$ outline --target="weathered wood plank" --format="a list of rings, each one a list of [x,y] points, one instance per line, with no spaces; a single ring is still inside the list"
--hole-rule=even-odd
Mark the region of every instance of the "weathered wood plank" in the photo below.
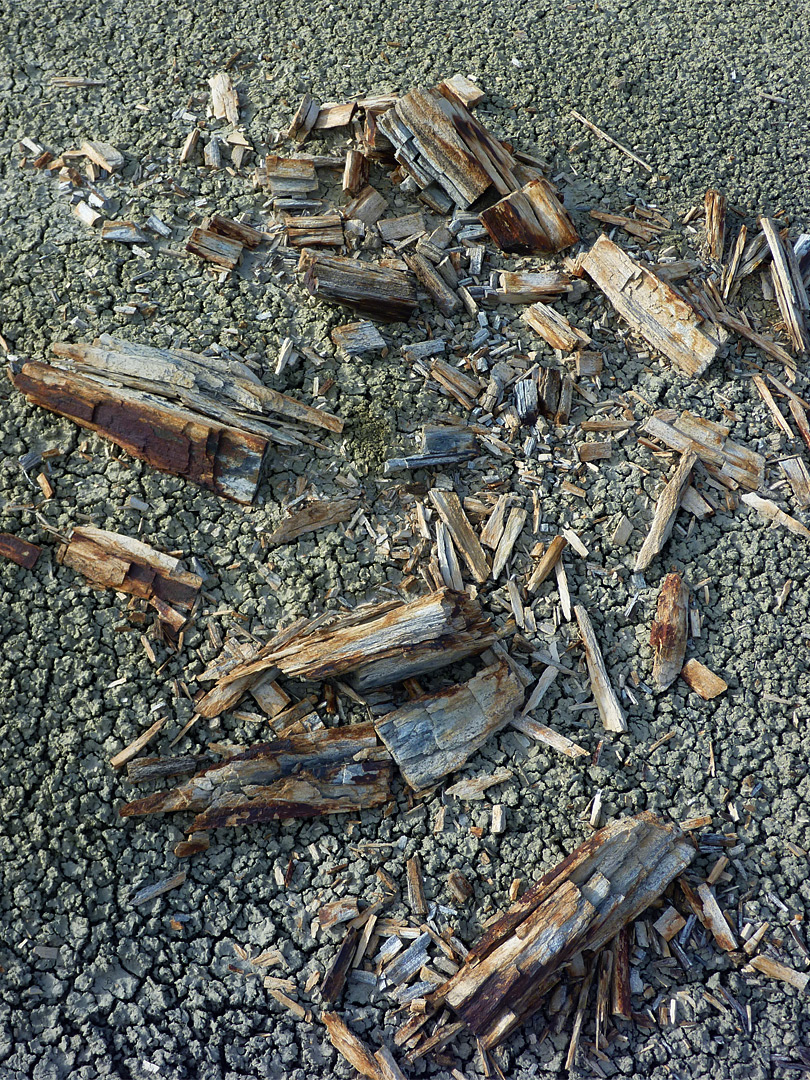
[[[655,556],[659,554],[671,534],[684,493],[690,484],[692,471],[697,461],[697,455],[688,450],[683,455],[672,477],[666,484],[658,498],[654,515],[647,535],[635,561],[635,572],[642,572],[649,566]]]
[[[729,335],[720,327],[705,328],[692,307],[669,285],[628,255],[605,236],[601,236],[582,260],[583,268],[605,294],[622,317],[654,348],[668,357],[682,373],[692,377],[702,374],[717,355]]]
[[[227,72],[221,71],[208,81],[211,92],[211,106],[214,117],[218,119],[226,119],[230,124],[237,125],[239,121],[239,106],[237,93]]]
[[[634,817],[616,820],[580,845],[575,851],[536,882],[474,945],[459,972],[427,999],[430,1006],[448,1005],[487,1049],[494,1046],[537,1011],[546,992],[556,983],[560,968],[579,952],[596,953],[662,894],[670,882],[693,860],[695,850],[678,828],[647,812]]]
[[[485,741],[513,718],[524,697],[524,688],[505,661],[487,668],[465,683],[411,701],[376,722],[377,733],[390,751],[409,786],[418,792],[432,787],[443,777],[460,768]]]
[[[122,817],[181,811],[197,813],[190,831],[197,832],[225,826],[235,826],[288,817],[308,817],[367,809],[381,804],[389,798],[392,767],[387,752],[378,748],[373,723],[364,723],[300,734],[257,745],[218,764],[209,766],[175,789],[156,793],[124,805],[119,811]],[[362,751],[364,760],[355,760]]]
[[[412,276],[401,271],[345,257],[325,255],[304,248],[297,267],[303,284],[312,296],[363,311],[379,319],[406,322],[417,308],[416,291]]]
[[[561,251],[578,241],[579,237],[556,189],[546,179],[536,179],[519,190],[511,193],[479,215],[479,219],[496,245],[505,252],[526,255]]]

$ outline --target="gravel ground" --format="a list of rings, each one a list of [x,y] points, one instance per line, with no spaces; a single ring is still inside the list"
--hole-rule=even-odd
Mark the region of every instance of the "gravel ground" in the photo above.
[[[153,664],[119,594],[92,591],[53,559],[53,535],[86,520],[198,558],[206,573],[204,609],[223,632],[238,624],[255,631],[322,608],[326,592],[351,600],[387,594],[400,572],[365,536],[330,529],[268,553],[259,543],[304,475],[318,494],[362,493],[374,526],[405,524],[409,496],[379,475],[380,462],[403,448],[420,420],[449,406],[409,374],[398,345],[425,336],[421,326],[387,328],[389,356],[350,363],[334,352],[325,331],[344,319],[251,263],[222,283],[190,260],[105,245],[75,218],[55,179],[19,165],[22,136],[60,152],[89,137],[110,141],[128,158],[120,181],[105,185],[121,217],[142,222],[152,210],[173,225],[175,247],[206,211],[262,213],[247,176],[175,164],[193,115],[204,119],[208,78],[230,59],[244,106],[244,130],[259,150],[308,88],[322,100],[425,84],[458,71],[478,77],[489,93],[481,115],[499,133],[548,160],[571,205],[620,208],[636,197],[654,202],[675,219],[714,184],[745,214],[785,210],[796,231],[808,231],[806,4],[538,3],[530,11],[479,4],[411,4],[393,17],[373,3],[258,6],[63,3],[57,16],[29,0],[0,16],[0,253],[0,329],[13,354],[44,360],[53,340],[88,340],[100,333],[201,351],[215,344],[259,365],[268,384],[311,400],[314,377],[335,379],[326,404],[348,420],[345,438],[299,458],[278,457],[252,512],[149,470],[74,426],[28,406],[7,382],[1,389],[0,529],[46,545],[34,572],[2,563],[1,849],[0,1079],[350,1077],[318,1023],[300,1022],[267,994],[259,977],[239,975],[234,948],[282,950],[284,975],[299,986],[331,962],[340,934],[312,926],[319,904],[346,894],[368,899],[379,867],[404,887],[405,859],[421,853],[429,899],[447,905],[446,872],[461,868],[475,885],[475,897],[452,921],[468,944],[506,899],[512,879],[537,877],[588,834],[586,807],[601,788],[605,818],[649,808],[675,821],[707,813],[714,833],[735,834],[723,902],[751,923],[767,918],[788,962],[804,971],[805,959],[787,928],[810,913],[808,793],[808,572],[800,541],[741,508],[677,530],[631,613],[630,569],[667,466],[632,438],[584,478],[585,500],[558,491],[550,478],[539,489],[543,523],[578,530],[591,552],[566,563],[572,597],[590,609],[615,684],[650,676],[649,623],[663,574],[677,568],[694,588],[704,627],[689,651],[726,678],[730,692],[707,704],[678,683],[660,697],[637,689],[627,733],[606,745],[597,766],[568,761],[509,732],[489,741],[462,775],[510,764],[514,777],[473,804],[436,795],[412,808],[398,781],[396,811],[215,833],[209,851],[188,861],[184,886],[144,907],[131,906],[133,890],[174,873],[181,821],[120,820],[116,809],[135,794],[108,761],[161,713],[170,716],[160,753],[192,712],[172,680],[194,681],[214,650],[201,618],[178,657],[157,645]],[[752,976],[708,946],[688,971],[643,969],[644,983],[681,992],[681,1027],[646,1029],[626,1024],[599,1067],[607,1076],[758,1078],[789,1075],[771,1060],[809,1042],[807,1010],[796,990]],[[597,336],[608,357],[601,398],[623,394],[641,420],[656,406],[733,422],[733,438],[776,458],[787,450],[736,354],[717,361],[702,379],[688,383],[662,361],[617,340],[609,316]],[[539,1042],[541,1019],[512,1036],[496,1056],[505,1075],[518,1080],[560,1072],[568,1043],[565,1031]],[[601,736],[581,681],[560,678],[547,696],[548,722],[594,751]],[[370,1044],[388,1043],[397,1024],[391,1002],[352,982],[340,1010]],[[462,497],[503,479],[529,509],[532,492],[504,462],[487,456],[448,477]],[[250,723],[229,716],[184,740],[183,750],[256,739]],[[652,176],[591,136],[567,116],[576,107],[651,163]],[[549,583],[539,599],[537,646],[566,648],[576,632],[552,626],[556,595]],[[45,504],[19,465],[21,454],[50,448],[54,499]],[[288,334],[326,357],[272,376],[279,342]],[[751,1034],[703,998],[724,988],[751,1010]],[[464,1077],[479,1075],[473,1048],[461,1038],[451,1048]],[[592,293],[569,312],[586,331],[602,315]],[[636,525],[627,547],[616,550],[608,540],[622,512]],[[102,87],[61,90],[49,81],[65,74],[99,79]],[[489,835],[492,802],[507,806],[507,832]],[[453,1065],[427,1060],[411,1074],[450,1078]],[[528,529],[517,548],[516,570],[530,567]],[[707,873],[717,856],[709,841],[694,866]],[[783,488],[772,496],[805,521]],[[501,622],[503,589],[486,601]],[[775,602],[788,578],[793,584],[782,612]],[[135,299],[136,314],[115,311]],[[445,801],[445,829],[434,830]]]

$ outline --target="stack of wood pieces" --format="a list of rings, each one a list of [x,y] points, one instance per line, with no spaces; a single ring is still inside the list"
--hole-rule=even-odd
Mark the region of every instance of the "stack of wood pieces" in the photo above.
[[[245,364],[181,350],[161,349],[103,336],[90,345],[57,343],[52,347],[60,364],[26,363],[11,370],[11,381],[30,401],[93,430],[158,469],[179,475],[240,503],[252,503],[273,443],[292,448],[312,441],[302,432],[301,424],[340,434],[344,425],[337,417],[266,387]]]
[[[634,817],[617,820],[592,836],[527,890],[470,950],[460,971],[427,998],[430,1008],[448,1007],[487,1049],[493,1047],[538,1010],[545,995],[567,974],[565,968],[581,954],[592,958],[655,900],[692,861],[695,850],[678,828],[647,812]]]
[[[230,219],[215,213],[209,218],[205,219],[202,225],[194,228],[190,237],[185,246],[186,251],[223,270],[230,271],[237,266],[245,248],[255,249],[266,238],[262,232],[246,224]]]
[[[183,628],[203,584],[200,577],[183,569],[179,559],[165,554],[134,538],[90,526],[74,527],[69,541],[58,548],[57,561],[83,574],[92,585],[98,588],[111,588],[144,600],[157,611],[161,623],[175,634]]]

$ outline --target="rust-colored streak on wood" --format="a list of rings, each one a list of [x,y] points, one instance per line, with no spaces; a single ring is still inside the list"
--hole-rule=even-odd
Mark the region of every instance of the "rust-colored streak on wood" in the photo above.
[[[164,406],[135,393],[103,386],[97,381],[32,361],[11,377],[13,384],[29,401],[98,433],[157,469],[184,477],[220,495],[245,503],[251,502],[260,478],[267,450],[267,440],[257,435],[232,429],[184,409]]]
[[[663,690],[670,686],[678,676],[683,666],[688,632],[688,590],[679,574],[673,573],[665,577],[658,600],[656,615],[651,627],[650,644],[655,651],[654,666],[654,679],[657,687]]]
[[[39,546],[23,540],[13,534],[3,533],[0,536],[0,555],[26,569],[32,569],[36,563],[41,551]]]

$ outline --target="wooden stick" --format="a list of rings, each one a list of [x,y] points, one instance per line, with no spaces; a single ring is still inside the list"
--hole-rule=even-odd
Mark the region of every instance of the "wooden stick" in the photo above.
[[[571,1073],[575,1066],[577,1053],[589,995],[595,969],[592,965],[584,979],[580,990],[570,1042],[565,1064],[566,1069]]]
[[[654,557],[661,552],[672,531],[684,493],[690,482],[692,471],[697,460],[697,454],[687,450],[683,455],[671,479],[667,482],[658,499],[653,519],[648,534],[635,560],[635,572],[641,572],[648,568]]]
[[[602,139],[615,147],[650,173],[654,172],[654,168],[625,146],[614,139],[592,122],[575,110],[571,110],[570,115],[579,122],[584,125],[595,134]]]
[[[583,605],[575,605],[574,612],[582,637],[586,655],[586,660],[593,692],[604,727],[607,731],[622,732],[628,730],[625,717],[610,683],[599,646],[588,615]]]
[[[321,1018],[326,1027],[329,1038],[333,1045],[349,1064],[363,1076],[373,1080],[385,1080],[379,1066],[368,1047],[352,1032],[338,1014],[333,1012],[323,1012]]]
[[[529,592],[536,592],[540,585],[550,574],[554,569],[568,543],[564,536],[558,535],[552,539],[530,577],[526,587]]]

